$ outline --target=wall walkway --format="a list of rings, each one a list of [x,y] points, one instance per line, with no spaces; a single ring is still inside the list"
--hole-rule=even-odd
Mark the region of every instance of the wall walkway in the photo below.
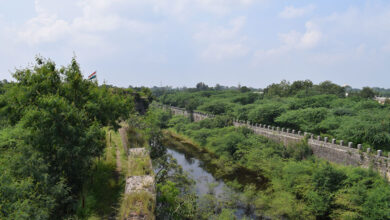
[[[246,122],[234,120],[233,125],[237,127],[245,126],[253,130],[256,134],[264,136],[278,142],[282,143],[286,146],[300,143],[304,138],[308,138],[308,144],[311,148],[315,156],[319,157],[338,164],[356,166],[375,169],[382,175],[390,181],[390,161],[388,157],[383,156],[381,150],[373,152],[369,147],[366,152],[362,152],[362,145],[358,143],[355,149],[352,142],[345,143],[341,140],[337,141],[336,139],[328,140],[327,136],[323,139],[319,136],[317,136],[305,132],[259,124],[251,124],[250,122]],[[195,121],[199,121],[210,117],[214,117],[213,115],[196,112],[190,113],[183,109],[171,106],[160,106],[165,109],[169,110],[174,114],[190,117]]]

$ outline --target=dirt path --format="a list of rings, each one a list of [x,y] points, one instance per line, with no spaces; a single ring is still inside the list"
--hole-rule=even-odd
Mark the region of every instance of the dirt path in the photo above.
[[[120,152],[118,146],[119,145],[115,145],[116,149],[116,170],[118,173],[118,175],[121,171],[122,166],[121,162],[121,158],[119,157],[121,157]]]
[[[127,129],[126,127],[121,127],[119,130],[119,135],[120,133],[123,148],[126,153],[128,149],[127,131],[126,133]]]
[[[119,132],[121,139],[122,145],[125,153],[126,152],[127,152],[128,147],[127,134],[127,128],[125,127],[121,127],[119,130]],[[116,160],[117,172],[121,172],[122,165],[121,162],[121,152],[119,148],[119,144],[117,143],[115,144],[116,150]]]

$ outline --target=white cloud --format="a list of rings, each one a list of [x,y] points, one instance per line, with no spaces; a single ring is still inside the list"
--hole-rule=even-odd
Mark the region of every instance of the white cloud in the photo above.
[[[82,13],[69,19],[59,18],[57,10],[51,10],[54,6],[40,0],[35,0],[35,9],[37,16],[30,19],[22,26],[13,28],[20,41],[25,42],[31,45],[35,45],[48,42],[54,42],[63,39],[68,39],[74,42],[84,43],[87,45],[101,44],[103,40],[101,36],[97,35],[97,32],[110,32],[121,28],[131,32],[140,33],[146,32],[152,29],[152,25],[147,23],[129,19],[122,17],[112,9],[113,3],[121,3],[122,0],[111,1],[107,0],[83,0],[72,5],[66,10],[71,10],[74,8],[78,8]]]
[[[144,3],[153,5],[155,12],[173,15],[180,18],[187,17],[190,15],[196,14],[198,12],[206,12],[218,15],[225,15],[229,13],[233,10],[242,7],[246,7],[252,4],[255,0],[145,0]]]
[[[364,44],[359,44],[361,45],[357,46],[356,51],[356,55],[360,56],[361,55],[365,54],[365,53],[367,49],[366,45]]]
[[[200,29],[201,30],[194,34],[193,38],[198,41],[207,42],[217,42],[225,40],[230,40],[236,38],[243,26],[245,25],[246,17],[241,16],[231,20],[228,27],[220,26],[216,27],[205,24],[201,25]]]
[[[316,46],[320,42],[322,35],[322,34],[318,29],[315,24],[311,22],[307,22],[305,25],[306,27],[306,31],[302,37],[298,46],[299,47],[305,49],[312,48]]]
[[[246,17],[241,16],[234,19],[230,20],[227,26],[217,26],[217,27],[206,24],[202,25],[199,31],[193,35],[193,39],[197,41],[204,48],[201,54],[202,58],[209,61],[212,60],[220,61],[226,59],[230,59],[236,57],[240,57],[245,55],[249,52],[249,48],[245,44],[246,36],[241,33],[241,31],[244,26],[246,21]]]
[[[312,22],[310,21],[305,23],[306,30],[303,34],[294,30],[287,33],[281,34],[279,34],[279,38],[286,48],[287,47],[293,49],[307,49],[314,48],[320,41],[322,37],[322,33],[318,30],[320,29]]]
[[[382,47],[382,50],[386,52],[390,52],[390,42],[386,44]]]
[[[33,45],[48,42],[54,42],[63,39],[70,39],[82,36],[79,40],[91,38],[84,35],[96,34],[96,32],[112,32],[119,29],[124,29],[136,33],[144,33],[152,30],[157,24],[154,24],[133,19],[129,19],[127,14],[123,14],[122,7],[131,10],[151,10],[155,13],[173,16],[179,20],[184,17],[195,15],[199,12],[206,12],[219,15],[225,15],[235,8],[242,7],[246,7],[252,4],[254,0],[151,0],[137,1],[115,0],[93,0],[67,1],[64,3],[56,3],[56,1],[42,0],[34,0],[36,14],[38,15],[25,22],[24,26],[17,26],[13,28],[20,41]],[[225,37],[222,35],[229,35],[228,31],[235,32],[245,21],[240,18],[231,24],[236,29],[230,30],[224,30],[222,29],[215,31],[216,36]],[[60,11],[58,8],[58,4],[62,7]],[[88,45],[92,42],[86,42]]]
[[[305,33],[301,33],[294,30],[284,34],[279,34],[279,37],[282,43],[284,43],[284,46],[289,48],[292,49],[307,49],[314,48],[320,41],[322,37],[322,34],[318,27],[313,23],[313,22],[309,21],[305,24],[306,29]]]
[[[52,42],[56,41],[70,32],[70,25],[66,21],[56,18],[53,14],[52,16],[43,14],[39,14],[38,16],[27,21],[25,25],[21,29],[17,31],[19,39],[26,42],[30,44],[35,44],[43,42]]]
[[[287,46],[292,47],[296,47],[299,43],[302,37],[302,34],[294,30],[287,33],[283,33],[278,35],[280,41]]]
[[[298,8],[297,8],[293,6],[289,6],[285,7],[279,14],[279,17],[288,19],[300,17],[305,15],[311,12],[315,9],[315,6],[313,5],[309,5],[304,7]]]
[[[247,54],[249,50],[249,48],[243,44],[241,43],[229,43],[227,44],[212,44],[207,47],[202,53],[202,57],[207,60],[217,60],[217,61],[229,59],[243,56]]]
[[[322,38],[322,34],[318,27],[313,22],[309,21],[305,23],[306,30],[303,34],[299,32],[294,30],[287,33],[283,33],[278,35],[279,39],[282,44],[278,47],[265,50],[261,49],[255,51],[254,56],[255,61],[260,61],[269,58],[274,58],[282,56],[287,54],[292,51],[300,51],[309,50],[316,47],[320,42]]]

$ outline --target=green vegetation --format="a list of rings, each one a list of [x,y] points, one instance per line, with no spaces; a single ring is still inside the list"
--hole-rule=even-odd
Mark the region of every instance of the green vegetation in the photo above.
[[[68,67],[57,68],[54,62],[37,57],[35,67],[17,70],[14,74],[15,82],[1,84],[0,103],[0,219],[61,219],[74,214],[77,210],[79,197],[85,194],[84,188],[86,183],[91,177],[107,179],[112,166],[104,161],[97,162],[95,158],[102,157],[106,143],[104,126],[119,127],[117,123],[121,118],[126,118],[133,106],[132,97],[125,94],[114,94],[112,89],[104,86],[100,87],[90,81],[84,80],[77,63],[74,58]],[[89,188],[87,203],[100,193],[98,188]]]
[[[77,217],[81,219],[107,219],[116,215],[116,210],[117,210],[120,197],[124,190],[124,186],[123,175],[117,172],[116,163],[116,150],[118,146],[113,139],[109,137],[120,136],[111,130],[107,132],[106,139],[106,147],[103,156],[94,160],[91,171],[90,179],[86,180],[84,184],[81,197],[77,209]]]
[[[122,202],[121,201],[121,206],[119,210],[119,219],[125,219],[127,215],[128,216],[132,216],[132,215],[136,216],[141,215],[141,217],[144,216],[148,216],[148,220],[154,215],[153,211],[154,211],[155,200],[153,196],[149,192],[143,191],[139,191],[141,192],[130,193],[132,194],[126,194]]]
[[[194,89],[170,90],[158,91],[159,99],[162,103],[197,111],[228,116],[235,119],[288,128],[304,131],[345,141],[345,143],[350,141],[356,144],[363,144],[364,148],[378,149],[389,151],[390,147],[390,104],[381,105],[371,98],[376,94],[373,90],[367,87],[360,91],[351,90],[350,87],[342,87],[327,81],[315,85],[309,80],[290,83],[283,81],[278,84],[273,84],[261,91],[246,89],[221,89],[205,87]]]
[[[264,217],[271,217],[275,219],[390,219],[390,188],[387,181],[372,170],[334,165],[313,157],[305,140],[299,144],[287,147],[257,135],[247,128],[232,127],[232,119],[248,120],[252,122],[290,128],[359,143],[372,148],[390,151],[390,105],[380,105],[372,99],[376,94],[387,94],[388,90],[365,88],[358,90],[339,86],[328,81],[315,85],[308,80],[273,84],[262,90],[255,90],[247,87],[229,88],[218,85],[212,88],[203,83],[198,83],[195,89],[171,90],[154,90],[161,102],[190,110],[216,114],[215,118],[194,122],[187,118],[173,115],[163,110],[148,105],[154,97],[148,88],[132,88],[124,89],[106,85],[100,86],[84,79],[74,58],[69,66],[59,68],[50,60],[37,58],[34,67],[18,70],[13,74],[15,82],[0,81],[0,219],[104,219],[116,217],[121,219],[135,215],[154,216],[158,219],[226,219]],[[166,149],[167,144],[178,149],[196,154],[215,177],[223,179],[228,186],[220,196],[215,194],[215,184],[210,183],[207,195],[198,196],[194,189],[195,183]],[[151,192],[141,191],[124,195],[124,178],[145,175],[154,175],[156,182],[156,197]],[[126,148],[148,148],[150,155],[127,155]],[[124,146],[117,130],[121,122],[127,129],[128,142]]]
[[[123,124],[126,131],[127,138],[126,143],[130,148],[125,150],[131,151],[128,157],[122,144],[121,148],[121,155],[125,155],[121,161],[122,165],[122,170],[127,180],[132,177],[142,177],[147,176],[154,177],[154,174],[150,157],[146,150],[145,145],[146,141],[142,130],[134,125],[141,123],[140,118],[137,114],[131,114],[128,122]],[[147,181],[143,182],[136,182],[139,181],[143,181],[142,179],[138,180],[131,179],[135,182],[131,184],[140,184],[143,186],[143,190],[139,190],[125,193],[122,199],[118,215],[118,219],[125,219],[138,216],[147,219],[154,219],[154,215],[156,200],[154,193],[154,182]],[[138,123],[134,122],[138,121]]]
[[[196,197],[192,189],[194,182],[190,180],[177,163],[170,155],[166,153],[166,148],[162,146],[162,139],[163,135],[160,126],[162,122],[159,117],[162,116],[169,119],[166,115],[161,115],[154,111],[148,111],[146,115],[142,116],[136,114],[132,114],[128,121],[128,134],[129,145],[134,148],[145,147],[150,150],[150,154],[155,172],[156,187],[157,193],[155,212],[156,219],[190,219],[194,216],[195,210],[195,206],[194,202]],[[149,165],[149,160],[135,157],[138,163],[130,163],[130,172],[133,174],[146,174],[150,172],[144,168]],[[151,201],[146,199],[150,197],[139,197],[139,202],[146,204]],[[154,208],[150,204],[144,207]],[[124,201],[124,206],[131,203]],[[160,112],[158,109],[153,109]]]
[[[390,189],[387,181],[373,171],[364,169],[334,165],[311,156],[310,150],[305,143],[292,147],[286,147],[254,134],[250,129],[232,127],[226,116],[218,116],[212,119],[207,119],[194,123],[188,119],[181,116],[175,116],[160,123],[189,138],[200,147],[218,157],[210,160],[219,168],[220,176],[227,175],[242,167],[261,174],[265,178],[257,180],[265,183],[264,187],[257,188],[252,185],[244,185],[236,182],[230,184],[243,192],[238,196],[251,205],[258,216],[269,216],[274,218],[303,219],[386,219],[390,218]],[[219,210],[212,209],[207,211],[212,216],[216,214],[225,214],[230,210],[234,210],[234,206],[222,205]],[[155,114],[166,114],[155,118],[166,118],[168,114],[155,109]],[[198,203],[199,207],[214,207],[202,203],[206,200],[202,199]],[[210,215],[205,215],[197,218],[210,218]],[[208,200],[216,203],[219,199],[212,199]]]

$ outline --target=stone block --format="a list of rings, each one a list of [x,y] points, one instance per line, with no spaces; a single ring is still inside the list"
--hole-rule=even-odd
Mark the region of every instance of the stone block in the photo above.
[[[371,148],[367,148],[367,153],[371,153]]]
[[[129,158],[130,157],[144,157],[148,155],[148,151],[144,148],[130,148],[128,151]]]
[[[358,144],[357,147],[358,150],[362,150],[362,145],[360,144]]]
[[[134,192],[145,191],[155,194],[155,187],[154,182],[155,180],[153,176],[147,175],[145,176],[133,176],[126,179],[125,195],[126,194],[132,193]]]
[[[348,142],[348,147],[351,148],[353,147],[353,143],[352,142]]]
[[[332,144],[336,144],[336,139],[332,139]]]
[[[340,140],[340,146],[343,146],[344,142],[343,140]]]
[[[382,156],[382,150],[377,150],[377,156]]]
[[[324,142],[327,143],[328,141],[328,137],[324,137]]]
[[[317,136],[317,140],[320,141],[321,140],[321,136]]]

